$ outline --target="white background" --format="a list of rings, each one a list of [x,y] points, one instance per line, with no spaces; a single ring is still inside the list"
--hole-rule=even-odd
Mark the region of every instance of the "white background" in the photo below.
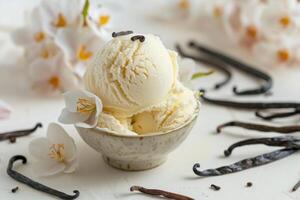
[[[27,151],[27,145],[34,138],[45,135],[47,124],[56,120],[64,104],[61,97],[44,97],[27,90],[26,81],[23,77],[24,72],[20,71],[16,67],[20,51],[10,43],[9,38],[4,29],[22,25],[24,11],[31,8],[39,2],[34,0],[18,0],[10,1],[0,0],[0,98],[8,102],[13,108],[13,113],[8,120],[0,121],[0,132],[33,126],[37,122],[42,122],[45,126],[29,137],[18,139],[17,144],[10,144],[6,141],[0,143],[0,199],[54,199],[52,197],[36,191],[11,179],[6,173],[6,167],[8,159],[15,154],[23,154],[29,157],[29,163],[24,166],[16,167],[19,171],[43,183],[71,194],[73,189],[77,189],[81,191],[80,199],[96,200],[103,199],[153,199],[150,197],[128,191],[131,185],[139,185],[151,188],[158,188],[188,195],[196,199],[245,199],[300,200],[300,191],[290,194],[290,189],[300,178],[299,153],[277,162],[268,165],[238,173],[219,177],[201,178],[194,175],[192,169],[193,164],[197,162],[201,163],[201,169],[212,168],[231,163],[247,157],[253,156],[273,150],[273,148],[260,146],[242,148],[234,152],[232,156],[226,159],[222,155],[223,150],[231,144],[240,140],[256,136],[277,135],[269,133],[259,133],[237,129],[228,129],[221,135],[215,134],[215,127],[219,124],[230,120],[259,121],[254,117],[252,112],[233,110],[204,104],[200,116],[196,125],[185,142],[169,156],[168,162],[159,167],[151,170],[140,172],[125,172],[110,167],[104,163],[100,155],[85,144],[71,126],[65,127],[69,133],[76,141],[80,166],[74,174],[68,175],[60,175],[48,178],[39,178],[34,176],[30,169],[31,160]],[[185,43],[188,39],[193,38],[216,47],[221,48],[219,41],[224,40],[222,36],[215,38],[213,42],[200,35],[200,31],[205,31],[200,27],[190,27],[181,23],[171,23],[163,22],[150,15],[149,6],[140,2],[127,0],[110,3],[114,10],[114,31],[133,30],[137,32],[158,34],[169,49],[173,49],[175,42]],[[267,66],[265,69],[275,78],[274,95],[270,97],[257,97],[257,99],[278,100],[300,100],[300,68],[277,67]],[[238,84],[240,88],[255,86],[255,82],[242,76],[236,76],[232,82]],[[217,74],[199,81],[199,86],[209,87],[223,76]],[[232,97],[231,84],[219,92],[211,92],[210,95],[216,97]],[[238,51],[232,51],[222,44],[222,48],[226,49],[234,55],[238,55],[255,64],[255,58],[239,54]],[[299,117],[277,122],[277,125],[288,124],[299,124]],[[212,183],[223,187],[220,191],[213,191],[208,188]],[[19,191],[15,194],[11,194],[10,189],[19,185]],[[249,181],[253,182],[253,187],[245,189],[245,184]],[[253,97],[243,97],[242,100],[253,100]]]

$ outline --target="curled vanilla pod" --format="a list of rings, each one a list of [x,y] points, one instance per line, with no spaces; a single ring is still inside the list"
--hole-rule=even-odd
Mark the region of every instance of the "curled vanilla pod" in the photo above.
[[[296,115],[300,115],[300,108],[295,108],[293,111],[285,112],[276,113],[267,115],[262,113],[261,111],[257,111],[256,110],[255,115],[258,117],[264,120],[271,120],[275,119],[291,117]]]
[[[199,170],[200,164],[198,163],[194,164],[193,169],[194,173],[199,176],[204,177],[214,176],[218,176],[235,173],[238,172],[252,168],[268,164],[279,160],[289,156],[298,151],[300,149],[290,148],[283,148],[285,149],[276,150],[272,152],[249,158],[245,159],[242,160],[232,164],[212,169],[208,169],[201,171]]]
[[[164,197],[164,198],[176,200],[193,200],[193,198],[179,194],[174,193],[162,190],[154,189],[149,189],[139,186],[132,186],[130,189],[130,191],[138,191],[142,193],[154,196]]]
[[[279,133],[286,134],[297,132],[300,132],[300,127],[299,125],[283,126],[273,126],[261,124],[251,123],[244,122],[238,121],[232,121],[225,123],[218,126],[217,128],[217,132],[220,133],[224,127],[237,127],[244,128],[250,130],[254,130],[264,132],[275,132]]]
[[[244,102],[225,100],[227,99],[216,99],[210,98],[205,95],[205,90],[200,90],[201,94],[202,92],[201,98],[206,102],[216,105],[233,108],[240,109],[260,110],[273,109],[288,109],[292,108],[296,109],[300,108],[300,102],[250,102],[242,101]]]
[[[283,137],[275,137],[257,138],[253,138],[240,141],[233,144],[227,148],[224,152],[224,154],[226,157],[231,155],[232,151],[237,148],[240,147],[251,145],[257,145],[262,144],[267,146],[278,147],[284,147],[289,148],[300,149],[300,139],[290,136],[287,136]]]
[[[78,198],[80,194],[78,190],[75,190],[73,191],[74,195],[69,195],[57,190],[51,188],[35,181],[12,169],[15,162],[20,160],[24,164],[28,163],[27,162],[27,158],[21,155],[17,155],[10,158],[7,169],[7,174],[12,178],[17,181],[29,186],[30,187],[36,190],[52,195],[64,200],[72,200]]]
[[[252,66],[246,64],[241,61],[240,61],[215,50],[213,50],[202,45],[198,44],[194,41],[189,41],[189,46],[193,48],[202,53],[206,54],[231,66],[231,67],[243,72],[247,74],[252,77],[262,81],[263,83],[260,87],[252,89],[250,89],[239,91],[236,86],[233,89],[234,94],[239,95],[255,95],[267,93],[272,87],[273,85],[273,80],[271,76],[264,72]]]
[[[207,56],[206,57],[200,56],[195,56],[187,53],[183,51],[183,50],[178,43],[175,47],[177,51],[181,57],[189,58],[201,63],[208,65],[216,69],[222,73],[223,73],[225,77],[224,80],[220,81],[220,82],[215,84],[214,87],[215,89],[219,89],[229,83],[232,78],[232,74],[228,67],[226,63],[222,63],[221,61],[217,61]]]
[[[16,138],[21,137],[27,136],[31,134],[37,130],[37,129],[42,127],[42,124],[41,123],[37,123],[34,127],[30,129],[26,129],[22,130],[14,131],[2,133],[0,135],[0,141],[6,140],[10,140],[11,143],[14,143],[16,140]]]

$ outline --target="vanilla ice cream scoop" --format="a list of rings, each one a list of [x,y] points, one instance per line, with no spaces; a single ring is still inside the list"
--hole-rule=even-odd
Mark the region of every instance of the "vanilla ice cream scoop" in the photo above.
[[[177,70],[176,53],[165,48],[158,36],[150,35],[144,35],[145,39],[143,42],[139,40],[134,41],[131,39],[135,34],[129,35],[116,37],[106,44],[104,48],[98,52],[95,59],[88,68],[84,77],[84,84],[86,89],[95,94],[102,100],[105,111],[112,114],[117,117],[130,117],[140,111],[146,109],[151,106],[157,104],[166,99],[177,81]]]
[[[139,134],[146,134],[158,132],[162,132],[178,128],[188,122],[193,116],[194,112],[198,105],[195,93],[182,85],[179,81],[176,85],[172,92],[166,100],[142,112],[137,114],[132,117],[132,131],[133,131]]]

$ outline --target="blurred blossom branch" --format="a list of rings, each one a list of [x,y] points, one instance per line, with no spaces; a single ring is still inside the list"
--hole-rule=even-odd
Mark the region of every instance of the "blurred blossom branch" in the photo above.
[[[45,92],[64,91],[75,88],[80,87],[81,79],[89,63],[95,55],[98,49],[102,47],[104,43],[108,40],[110,35],[111,17],[111,12],[101,5],[94,2],[89,2],[89,0],[53,0],[51,1],[43,0],[38,6],[33,9],[25,19],[26,23],[24,27],[18,29],[12,32],[11,36],[15,44],[24,48],[24,59],[28,74],[26,74],[29,78],[32,88]]]
[[[246,50],[258,61],[266,66],[281,65],[292,65],[300,63],[300,41],[299,37],[300,33],[300,2],[297,0],[286,0],[282,1],[266,0],[253,0],[249,1],[233,0],[203,0],[199,1],[193,0],[168,0],[169,5],[164,7],[165,11],[162,17],[168,16],[168,20],[172,19],[176,20],[181,19],[193,23],[193,25],[200,27],[202,32],[208,36],[213,35],[212,31],[222,33],[222,38],[225,36],[229,42],[241,48]]]

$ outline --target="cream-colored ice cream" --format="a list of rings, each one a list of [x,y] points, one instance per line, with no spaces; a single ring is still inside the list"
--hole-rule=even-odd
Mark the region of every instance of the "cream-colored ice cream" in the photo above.
[[[150,109],[137,114],[132,117],[132,130],[139,134],[145,134],[158,132],[162,132],[175,129],[179,127],[189,121],[193,115],[194,112],[197,107],[197,102],[195,97],[195,93],[185,87],[184,87],[179,81],[176,86],[166,100],[154,106]]]
[[[131,40],[133,34],[114,38],[99,52],[94,61],[88,68],[84,78],[84,84],[86,89],[95,94],[102,100],[104,111],[99,115],[98,126],[119,134],[133,135],[136,134],[147,134],[157,132],[162,132],[175,129],[183,125],[193,118],[197,104],[195,93],[181,84],[177,79],[177,53],[166,49],[159,38],[153,35],[144,35],[146,41]]]
[[[106,129],[109,131],[113,132],[117,134],[132,135],[136,135],[136,133],[129,130],[129,127],[124,124],[123,124],[113,116],[109,114],[105,113],[101,113],[101,114],[98,119],[98,127],[105,129]]]
[[[177,80],[177,72],[176,53],[166,49],[159,38],[153,35],[144,35],[146,41],[142,42],[138,40],[134,41],[131,40],[132,34],[130,35],[117,37],[108,42],[103,49],[99,51],[94,61],[88,68],[84,78],[84,84],[86,89],[100,97],[103,103],[105,111],[119,117],[123,118],[129,117],[145,109],[166,99],[169,95]]]

